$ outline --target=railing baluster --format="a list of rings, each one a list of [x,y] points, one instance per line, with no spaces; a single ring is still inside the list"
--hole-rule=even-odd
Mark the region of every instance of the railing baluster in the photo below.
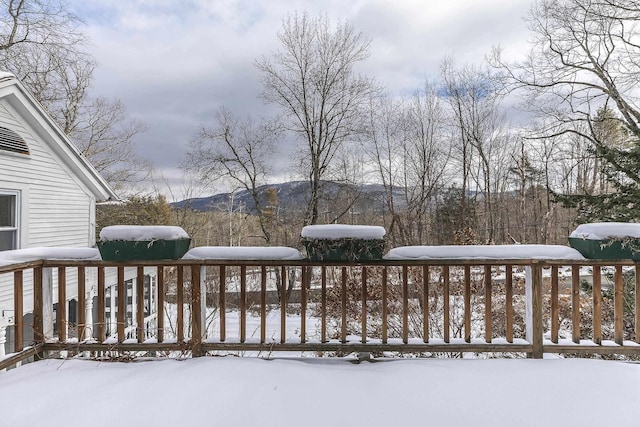
[[[622,266],[618,265],[615,267],[614,292],[614,341],[619,345],[623,344],[624,333],[623,324],[624,299],[623,294],[623,279]]]
[[[125,338],[126,312],[126,296],[127,291],[125,283],[124,268],[123,266],[118,266],[117,273],[118,278],[117,281],[117,331],[118,343],[122,343]]]
[[[464,269],[464,336],[465,342],[469,343],[471,340],[471,277],[470,266],[465,264]]]
[[[201,271],[199,265],[192,265],[191,269],[191,349],[193,358],[202,356],[201,346],[204,334],[203,326],[204,322],[202,321],[205,314],[202,306],[203,298],[206,298],[202,291],[201,280]]]
[[[404,265],[402,268],[402,339],[403,343],[408,344],[408,266]]]
[[[485,343],[492,343],[492,290],[491,269],[491,265],[485,265],[484,270],[485,294]]]
[[[177,341],[182,344],[185,340],[184,331],[184,268],[181,264],[177,268],[177,296],[176,294],[177,300],[177,313],[176,311],[177,318],[176,323]]]
[[[157,304],[157,337],[158,343],[162,343],[164,340],[164,322],[165,312],[164,307],[165,297],[164,266],[157,266],[157,296],[156,300]]]
[[[58,267],[58,302],[56,320],[58,327],[58,333],[59,341],[64,342],[67,340],[67,322],[66,289],[66,267]]]
[[[362,266],[362,279],[361,277],[362,285],[362,295],[361,299],[362,303],[361,308],[361,333],[362,335],[361,340],[362,344],[367,342],[367,296],[368,292],[367,287],[367,270],[366,266]]]
[[[281,343],[286,343],[286,323],[287,291],[287,276],[286,267],[282,265],[281,270],[281,306],[280,308],[281,312],[281,320],[280,325],[281,331],[281,335],[280,339]]]
[[[97,297],[98,302],[97,313],[98,318],[97,321],[97,338],[100,342],[104,342],[106,339],[106,329],[105,325],[106,319],[106,313],[105,307],[106,303],[105,278],[105,268],[101,266],[97,268],[97,278],[98,282]]]
[[[382,321],[382,343],[385,344],[388,342],[388,310],[387,306],[388,294],[388,270],[385,265],[382,272]]]
[[[430,274],[428,266],[425,265],[422,267],[423,285],[422,306],[423,310],[423,342],[428,344],[429,340],[429,274]]]
[[[137,267],[136,284],[136,329],[137,343],[142,343],[145,337],[144,312],[144,269],[141,265]]]
[[[593,311],[592,315],[593,323],[593,342],[601,346],[602,340],[602,303],[601,280],[601,267],[598,265],[593,266],[592,279],[592,289]]]
[[[514,320],[513,297],[513,270],[512,265],[505,265],[505,294],[506,302],[505,300],[506,308],[506,327],[505,331],[506,335],[506,341],[509,343],[513,343],[514,335]]]
[[[442,269],[443,281],[444,279],[443,288],[443,322],[444,342],[449,344],[450,340],[450,276],[450,270],[449,266],[443,266]]]
[[[225,266],[220,266],[219,273],[220,278],[219,301],[219,314],[220,336],[220,341],[223,342],[226,340],[226,270]]]
[[[300,334],[301,338],[301,343],[306,343],[306,319],[307,297],[307,283],[310,279],[308,270],[308,267],[303,267],[300,269],[302,270],[301,285],[301,293],[300,291],[301,299],[301,330]]]
[[[538,261],[534,260],[531,267],[531,276],[532,282],[531,290],[532,326],[532,338],[531,336],[532,351],[531,356],[534,358],[543,358],[543,330],[542,307],[542,267]]]
[[[327,275],[326,266],[322,266],[321,269],[321,342],[327,342],[327,292],[326,281]]]
[[[341,272],[341,342],[346,344],[347,328],[347,291],[347,271],[346,267],[342,267]]]
[[[266,340],[266,320],[267,288],[267,271],[266,266],[261,266],[261,283],[260,306],[261,304],[260,313],[260,342],[265,344]]]
[[[78,298],[77,315],[78,323],[77,327],[78,341],[83,341],[86,339],[91,338],[86,336],[89,327],[86,323],[86,308],[87,304],[86,295],[86,271],[84,267],[77,267],[78,291]]]
[[[245,264],[240,267],[240,342],[244,343],[246,339],[246,317],[247,313],[246,306],[246,274],[247,272]]]
[[[550,294],[551,302],[551,341],[556,344],[558,343],[559,335],[559,287],[558,266],[555,265],[551,267],[551,296]]]
[[[22,351],[24,347],[24,318],[23,320],[24,312],[24,273],[22,269],[14,272],[14,319],[15,341],[15,345],[14,347],[16,352]]]
[[[574,264],[572,267],[572,342],[579,344],[581,336],[580,321],[580,289],[579,276],[580,266]]]

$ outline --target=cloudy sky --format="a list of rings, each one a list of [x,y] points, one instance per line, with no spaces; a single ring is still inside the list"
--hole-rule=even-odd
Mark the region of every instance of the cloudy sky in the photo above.
[[[210,121],[216,111],[223,105],[239,116],[268,116],[271,109],[259,99],[260,79],[253,61],[278,49],[277,33],[285,16],[292,13],[326,14],[332,22],[346,20],[371,40],[371,55],[361,66],[360,72],[375,78],[395,94],[409,94],[416,90],[426,78],[434,78],[443,59],[450,55],[459,64],[480,62],[493,45],[502,45],[510,56],[525,52],[528,33],[524,18],[532,0],[203,0],[69,0],[71,7],[86,23],[84,31],[91,38],[94,56],[99,63],[92,91],[93,95],[119,99],[126,105],[130,115],[144,122],[150,129],[136,139],[136,150],[151,161],[174,186],[174,197],[180,198],[177,183],[180,174],[178,166],[185,155],[189,141],[200,126]]]

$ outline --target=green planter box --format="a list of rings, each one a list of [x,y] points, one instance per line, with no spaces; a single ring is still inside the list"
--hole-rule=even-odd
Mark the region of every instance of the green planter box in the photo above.
[[[102,259],[108,261],[144,261],[171,260],[180,259],[188,251],[191,240],[190,238],[181,238],[183,239],[167,240],[160,239],[154,240],[142,240],[138,241],[118,240],[100,241],[97,243]]]
[[[334,261],[343,262],[357,262],[381,260],[383,256],[385,243],[383,239],[365,239],[351,238],[329,239],[314,239],[304,238],[302,241],[305,247],[307,256],[311,261],[320,262]]]
[[[585,258],[594,259],[625,259],[640,260],[640,239],[631,237],[603,239],[599,240],[593,239],[586,239],[573,237],[569,237],[569,243],[571,247],[579,251]]]

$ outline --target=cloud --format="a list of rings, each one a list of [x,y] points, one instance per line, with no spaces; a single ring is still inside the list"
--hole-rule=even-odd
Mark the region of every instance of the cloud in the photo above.
[[[370,57],[360,65],[359,71],[377,79],[395,93],[410,93],[420,87],[424,79],[436,77],[442,59],[450,54],[460,63],[480,61],[493,45],[516,46],[520,52],[526,41],[526,27],[521,18],[529,6],[529,0],[449,0],[442,2],[415,0],[394,1],[390,0],[327,0],[320,2],[313,0],[188,0],[179,2],[174,0],[104,0],[98,1],[70,0],[72,8],[86,23],[85,31],[91,37],[98,65],[92,94],[122,99],[131,115],[144,121],[150,130],[137,139],[137,150],[161,169],[172,170],[171,176],[175,177],[175,168],[185,155],[187,145],[200,125],[207,122],[218,108],[224,106],[239,115],[265,116],[274,110],[259,99],[260,77],[253,64],[261,55],[268,55],[278,48],[277,33],[285,16],[294,12],[325,13],[332,22],[347,20],[372,41]]]

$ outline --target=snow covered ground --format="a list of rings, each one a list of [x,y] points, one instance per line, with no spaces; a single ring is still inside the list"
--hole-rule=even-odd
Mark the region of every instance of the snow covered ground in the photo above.
[[[324,359],[314,358],[266,360],[257,358],[204,357],[180,361],[165,359],[127,363],[78,360],[47,360],[34,363],[0,374],[0,425],[16,427],[36,425],[59,426],[77,425],[106,426],[383,426],[427,425],[434,426],[637,426],[640,418],[640,364],[618,362],[570,359],[492,359],[488,360],[422,359],[385,360],[355,364],[343,359]]]

